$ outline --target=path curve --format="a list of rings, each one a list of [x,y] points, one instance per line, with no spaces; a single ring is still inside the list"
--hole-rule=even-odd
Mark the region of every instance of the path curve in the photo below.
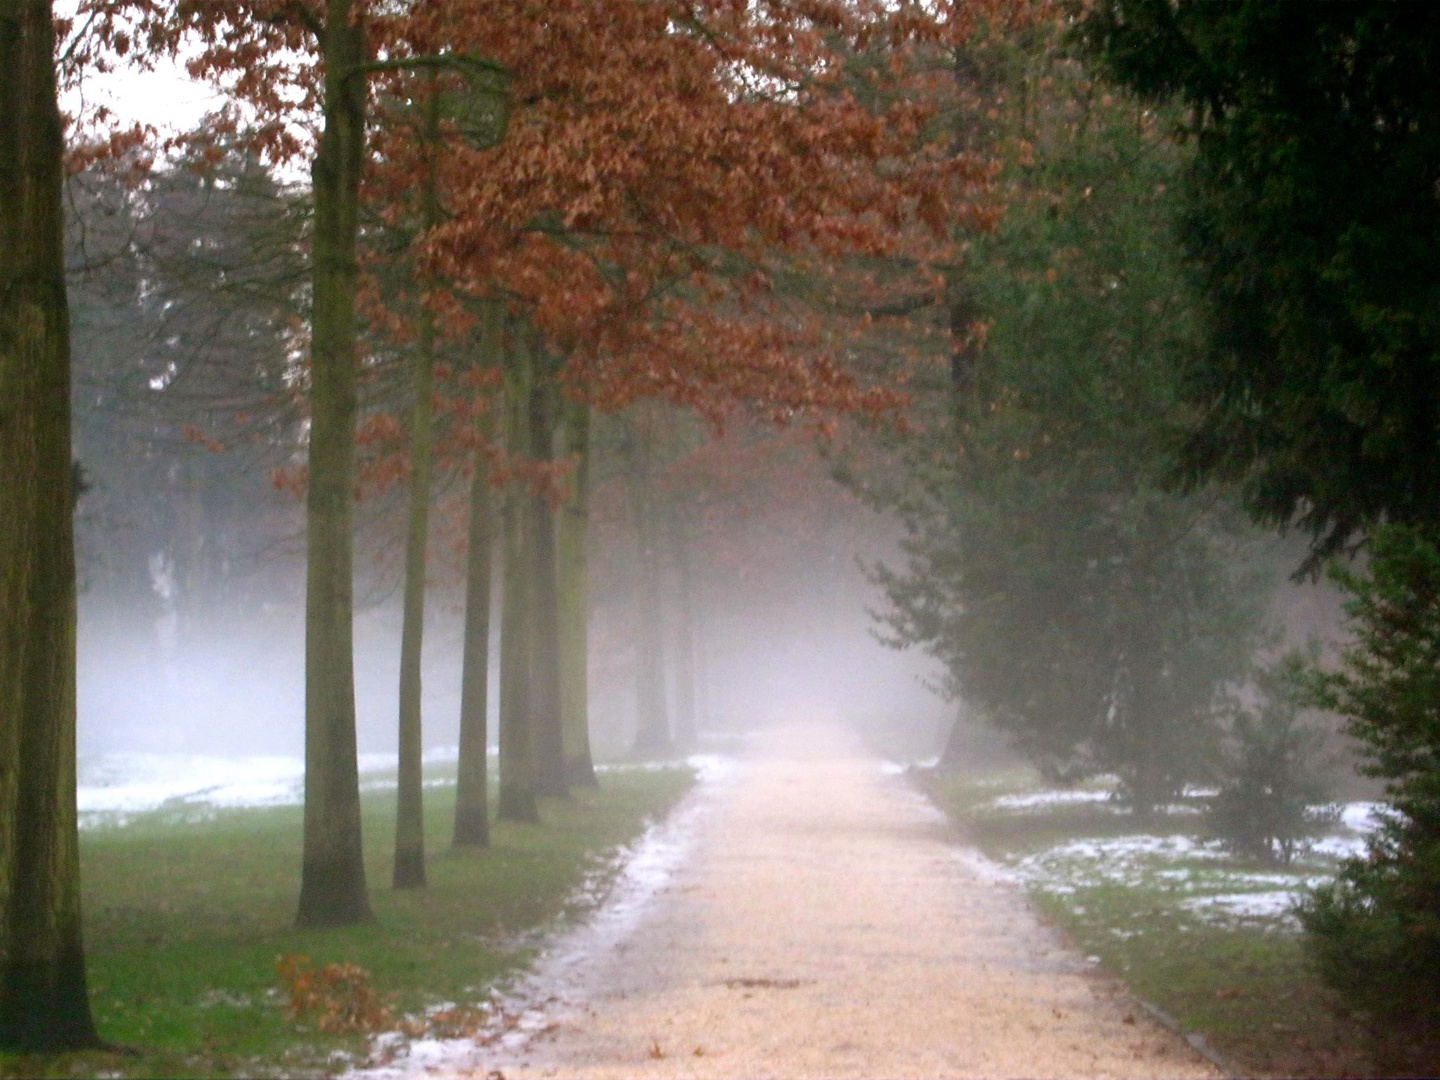
[[[852,734],[840,728],[814,725],[780,728],[762,737],[733,778],[716,788],[712,810],[698,825],[693,850],[627,938],[611,942],[568,982],[563,1000],[551,1004],[548,1028],[471,1075],[595,1077],[777,1077],[1212,1077],[1220,1074],[1180,1039],[1157,1025],[1038,918],[1018,889],[984,873],[982,865],[949,842],[944,821],[900,776],[887,776]]]

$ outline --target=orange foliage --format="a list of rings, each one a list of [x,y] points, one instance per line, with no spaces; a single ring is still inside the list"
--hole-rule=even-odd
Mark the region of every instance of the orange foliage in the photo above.
[[[534,323],[566,361],[566,392],[608,410],[657,395],[701,412],[717,425],[737,408],[773,421],[836,413],[893,414],[905,399],[892,377],[857,372],[857,354],[894,352],[932,332],[873,311],[943,305],[942,267],[963,260],[963,234],[992,227],[1003,208],[991,190],[997,167],[985,154],[953,152],[932,130],[939,108],[956,100],[949,55],[986,22],[1021,22],[1045,7],[1048,0],[481,0],[423,0],[399,6],[356,0],[352,10],[366,27],[374,124],[366,194],[382,217],[414,220],[421,168],[433,154],[445,221],[413,245],[425,303],[451,338],[471,330],[462,297],[498,296]],[[318,0],[81,0],[78,21],[92,27],[82,58],[176,50],[189,39],[191,74],[220,81],[257,116],[254,147],[274,159],[306,154],[320,102],[325,4]],[[446,123],[441,150],[425,146],[396,104],[424,98],[431,69],[404,68],[409,60],[441,56],[478,57],[507,71],[510,126],[498,146],[477,146],[455,122]],[[373,326],[402,343],[412,332],[407,320],[387,311],[368,278],[360,301]],[[438,86],[459,100],[466,78],[452,66],[440,71]],[[393,481],[404,465],[375,465],[365,484]],[[888,277],[858,269],[856,256],[887,259]],[[462,420],[468,415],[456,394],[438,402]],[[473,447],[473,436],[450,442],[449,452]]]
[[[389,1007],[372,986],[368,973],[356,965],[331,963],[317,969],[307,955],[287,954],[277,958],[276,967],[289,998],[286,1008],[286,1018],[294,1022],[318,1013],[316,1024],[321,1031],[333,1033],[374,1033],[394,1027],[395,1019]]]

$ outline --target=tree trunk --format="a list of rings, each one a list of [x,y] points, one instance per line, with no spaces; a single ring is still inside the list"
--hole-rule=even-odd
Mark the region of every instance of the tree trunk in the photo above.
[[[958,711],[952,723],[943,748],[937,763],[937,770],[944,772],[958,771],[965,763],[965,753],[967,722],[962,712]]]
[[[0,779],[0,1050],[54,1050],[99,1046],[89,1006],[82,941],[75,784],[75,680],[76,614],[70,401],[69,315],[64,276],[62,190],[63,133],[56,98],[53,19],[49,0],[0,0],[0,462]]]
[[[695,589],[692,571],[692,622],[695,646],[694,652],[696,699],[696,720],[697,732],[701,726],[708,728],[714,726],[717,712],[711,673],[707,611],[704,603],[699,597],[700,590]]]
[[[532,669],[531,721],[535,742],[536,794],[560,798],[567,795],[561,709],[559,622],[556,553],[556,514],[546,499],[536,494],[530,499],[534,614]],[[535,462],[553,462],[557,387],[537,335],[532,335],[534,342],[532,359],[537,375],[530,403],[530,453]]]
[[[531,693],[533,637],[533,588],[530,495],[522,482],[512,480],[506,493],[503,516],[504,544],[502,623],[500,674],[500,787],[497,814],[502,820],[539,821],[536,799]],[[505,412],[506,446],[512,455],[528,452],[529,397],[533,390],[529,346],[518,333],[507,355],[505,382]]]
[[[695,634],[692,614],[693,602],[693,588],[689,549],[679,511],[672,507],[667,519],[671,557],[676,572],[676,631],[674,653],[674,725],[676,744],[685,749],[693,748],[697,738],[696,715]]]
[[[488,680],[493,532],[493,507],[483,450],[475,453],[469,505],[467,573],[456,806],[452,844],[457,847],[480,847],[489,845],[488,808]],[[481,362],[484,367],[498,366],[500,325],[504,313],[497,303],[487,302],[482,324]],[[483,433],[488,438],[494,426],[487,417]]]
[[[637,731],[635,749],[638,754],[667,754],[672,748],[666,708],[664,647],[657,551],[649,461],[648,438],[638,437],[630,480],[632,508],[636,534],[636,659]]]
[[[561,510],[557,547],[559,602],[559,638],[561,673],[561,707],[566,781],[573,787],[597,787],[589,736],[588,691],[588,624],[589,608],[587,543],[589,518],[590,412],[586,404],[571,402],[566,405],[565,452],[577,459],[569,496]]]
[[[373,919],[365,886],[356,747],[353,657],[353,486],[356,401],[354,304],[358,272],[355,249],[365,138],[365,80],[346,74],[366,60],[364,15],[352,11],[350,0],[328,0],[324,44],[324,127],[312,169],[314,199],[311,402],[307,520],[306,699],[306,764],[303,862],[297,925],[304,927],[344,925]]]
[[[422,700],[422,666],[429,507],[433,466],[433,381],[436,335],[434,316],[421,299],[418,315],[418,335],[413,357],[414,404],[412,412],[410,498],[407,534],[399,688],[399,711],[396,842],[393,873],[393,888],[412,888],[425,886],[422,753],[423,749]],[[426,146],[422,194],[422,236],[439,223],[434,161],[439,134],[439,99],[437,83],[432,71],[426,102],[423,137]]]

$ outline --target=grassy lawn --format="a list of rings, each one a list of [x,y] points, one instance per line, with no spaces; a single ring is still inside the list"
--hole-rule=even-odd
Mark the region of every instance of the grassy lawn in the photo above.
[[[497,825],[489,850],[460,853],[449,850],[454,785],[426,790],[428,888],[399,893],[389,888],[395,807],[394,791],[370,791],[363,799],[366,857],[375,925],[304,933],[292,927],[298,888],[302,812],[295,806],[139,815],[124,825],[82,832],[82,864],[90,988],[102,1037],[138,1050],[138,1055],[82,1054],[50,1058],[0,1057],[0,1076],[199,1076],[320,1074],[340,1067],[366,1045],[362,1036],[321,1034],[311,1023],[287,1021],[276,959],[287,954],[307,954],[318,965],[333,962],[359,965],[399,1016],[442,1003],[479,1001],[490,985],[525,964],[541,931],[563,916],[586,878],[604,870],[615,847],[638,837],[648,820],[664,815],[693,781],[690,769],[607,771],[601,789],[542,804],[543,825]]]
[[[1330,995],[1306,965],[1300,932],[1283,905],[1244,904],[1273,897],[1333,871],[1334,862],[1313,856],[1284,871],[1231,858],[1209,843],[1195,806],[1178,806],[1174,812],[1143,822],[1102,800],[1086,801],[1082,791],[1067,799],[1025,801],[1043,790],[1039,778],[1025,770],[929,779],[929,792],[956,824],[965,839],[1021,877],[1038,909],[1081,950],[1126,982],[1135,994],[1170,1014],[1186,1032],[1198,1034],[1242,1075],[1374,1075],[1359,1031],[1332,1011]],[[1224,907],[1232,899],[1240,902],[1238,915]]]

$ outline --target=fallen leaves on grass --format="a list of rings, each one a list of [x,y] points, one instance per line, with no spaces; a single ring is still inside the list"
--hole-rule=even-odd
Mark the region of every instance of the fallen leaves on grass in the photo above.
[[[394,1026],[393,1013],[372,985],[369,973],[357,965],[332,963],[316,968],[308,955],[288,954],[276,958],[276,968],[289,996],[286,1017],[294,1022],[318,1012],[317,1025],[321,1031],[331,1033],[375,1033]]]

